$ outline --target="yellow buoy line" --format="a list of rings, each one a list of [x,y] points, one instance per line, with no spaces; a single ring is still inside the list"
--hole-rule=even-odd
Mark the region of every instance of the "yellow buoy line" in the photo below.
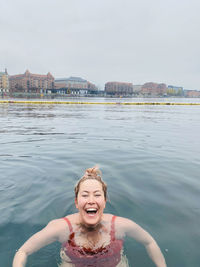
[[[200,105],[200,103],[184,103],[178,102],[180,103],[172,102],[87,102],[69,101],[37,101],[19,100],[0,100],[0,104],[47,104],[51,105],[64,104],[71,104],[90,105]]]

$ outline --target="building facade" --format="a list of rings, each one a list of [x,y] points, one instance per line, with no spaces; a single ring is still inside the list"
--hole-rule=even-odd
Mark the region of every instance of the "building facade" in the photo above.
[[[96,85],[90,82],[88,82],[88,93],[91,94],[99,94],[99,91]]]
[[[8,76],[7,69],[5,69],[5,72],[0,72],[0,93],[3,94],[9,93],[9,81]]]
[[[89,93],[95,92],[97,91],[97,87],[95,85],[80,77],[70,77],[68,78],[61,78],[55,79],[55,93],[63,94],[82,95],[91,94]]]
[[[133,85],[133,94],[138,95],[141,93],[142,85]]]
[[[54,88],[54,78],[50,72],[46,75],[37,74],[33,74],[31,73],[27,70],[24,74],[13,75],[9,76],[10,91],[13,92],[34,92],[39,93],[46,92],[49,88],[50,90]]]
[[[185,96],[189,98],[200,98],[200,91],[194,90],[185,90]]]
[[[141,91],[142,94],[148,96],[162,96],[167,95],[167,88],[166,84],[162,83],[160,84],[151,82],[147,82],[149,83],[146,83],[142,86]]]
[[[176,86],[170,85],[168,85],[167,90],[167,95],[176,96],[183,96],[184,94],[183,87]]]
[[[118,82],[107,82],[105,85],[105,91],[107,95],[116,95],[125,96],[132,95],[133,93],[133,85],[132,83]]]

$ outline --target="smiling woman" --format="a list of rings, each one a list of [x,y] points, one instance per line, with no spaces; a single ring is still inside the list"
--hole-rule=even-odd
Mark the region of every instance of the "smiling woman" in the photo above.
[[[84,267],[88,266],[93,267],[128,267],[128,262],[126,258],[123,254],[123,240],[125,236],[131,237],[144,245],[150,257],[157,267],[166,267],[165,260],[155,240],[143,229],[131,220],[113,215],[104,213],[104,209],[106,205],[107,195],[107,187],[101,177],[101,173],[97,166],[86,170],[85,174],[78,182],[75,188],[75,204],[78,212],[56,220],[49,222],[47,226],[39,232],[34,235],[19,249],[14,258],[13,263],[13,267],[21,267],[25,266],[28,255],[32,254],[41,248],[55,241],[59,241],[62,245],[60,255],[62,260],[61,267]]]

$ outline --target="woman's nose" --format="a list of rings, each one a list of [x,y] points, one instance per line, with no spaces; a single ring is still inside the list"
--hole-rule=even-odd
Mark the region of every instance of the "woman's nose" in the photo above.
[[[89,204],[94,203],[94,198],[91,194],[88,199],[88,203],[91,203]]]

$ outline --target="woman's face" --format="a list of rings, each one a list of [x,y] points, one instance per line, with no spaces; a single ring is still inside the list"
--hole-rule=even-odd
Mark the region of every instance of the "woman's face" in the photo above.
[[[102,184],[98,181],[94,179],[87,179],[80,184],[80,186],[77,198],[75,201],[76,207],[79,211],[81,222],[83,224],[90,227],[96,225],[101,221],[103,213],[106,203],[103,190],[102,188]]]

